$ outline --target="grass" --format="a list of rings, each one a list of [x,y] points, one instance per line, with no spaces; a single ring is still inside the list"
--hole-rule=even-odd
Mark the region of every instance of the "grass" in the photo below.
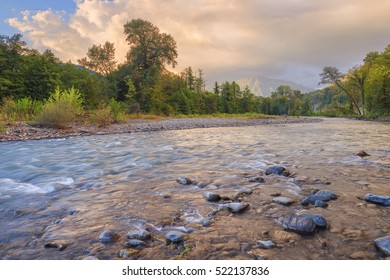
[[[185,247],[183,251],[179,252],[181,253],[179,254],[174,258],[179,259],[183,259],[185,255],[186,254],[191,251],[191,248],[189,247]]]

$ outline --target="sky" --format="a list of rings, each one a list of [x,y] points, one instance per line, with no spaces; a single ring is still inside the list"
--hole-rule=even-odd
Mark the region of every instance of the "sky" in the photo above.
[[[319,76],[324,66],[335,66],[344,72],[356,65],[361,64],[366,54],[372,51],[382,51],[390,42],[390,0],[214,0],[69,0],[1,0],[0,23],[0,34],[11,36],[16,33],[21,33],[30,46],[39,50],[50,49],[64,61],[75,60],[85,57],[89,47],[109,41],[115,44],[118,61],[123,61],[128,48],[122,26],[133,19],[140,18],[150,21],[163,32],[171,34],[178,44],[178,65],[174,71],[179,71],[189,66],[204,71],[207,82],[234,80],[247,76],[265,76],[272,78],[290,80],[312,88],[318,87]]]

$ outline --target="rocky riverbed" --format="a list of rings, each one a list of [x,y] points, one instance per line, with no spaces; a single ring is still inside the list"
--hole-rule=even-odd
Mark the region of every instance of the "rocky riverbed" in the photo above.
[[[37,126],[22,122],[6,125],[4,132],[0,132],[0,141],[36,140],[41,139],[51,139],[71,137],[76,137],[92,135],[120,134],[142,132],[149,132],[171,130],[178,130],[198,128],[227,127],[258,126],[256,125],[275,125],[297,123],[312,123],[322,121],[317,118],[295,117],[281,117],[279,118],[173,118],[153,120],[141,119],[124,121],[104,127],[99,127],[91,125],[75,125],[65,129],[57,129]]]

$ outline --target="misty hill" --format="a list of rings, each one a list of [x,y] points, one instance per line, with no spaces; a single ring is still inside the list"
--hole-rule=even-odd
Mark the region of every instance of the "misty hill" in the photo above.
[[[257,96],[261,96],[266,97],[270,96],[272,92],[276,91],[277,88],[281,85],[285,85],[289,86],[294,90],[299,90],[303,93],[306,93],[314,91],[314,89],[309,88],[291,81],[287,81],[278,79],[273,79],[261,76],[254,76],[250,77],[245,77],[235,81],[240,87],[242,89],[248,86],[251,91]]]

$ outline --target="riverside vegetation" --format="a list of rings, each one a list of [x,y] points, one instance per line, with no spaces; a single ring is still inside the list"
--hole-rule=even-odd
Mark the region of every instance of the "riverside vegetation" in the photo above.
[[[160,116],[178,115],[196,115],[243,114],[247,113],[281,115],[326,115],[330,116],[351,115],[377,117],[390,115],[390,45],[382,53],[374,52],[368,54],[362,66],[356,66],[345,75],[341,74],[336,67],[325,67],[321,77],[321,82],[331,85],[323,89],[306,95],[282,85],[268,98],[256,96],[247,88],[241,89],[236,82],[215,83],[212,91],[206,90],[203,70],[199,69],[195,71],[189,66],[177,75],[167,70],[168,65],[175,67],[178,54],[175,39],[170,35],[162,32],[150,22],[140,19],[134,19],[124,25],[124,34],[129,46],[126,62],[118,63],[115,59],[115,45],[107,41],[104,45],[94,45],[89,49],[86,57],[77,60],[78,65],[68,62],[64,63],[48,49],[42,53],[28,47],[19,33],[9,37],[4,35],[0,36],[0,133],[5,130],[4,124],[16,121],[33,121],[40,125],[64,128],[77,121],[86,120],[98,126],[104,126],[116,121],[141,114]]]

